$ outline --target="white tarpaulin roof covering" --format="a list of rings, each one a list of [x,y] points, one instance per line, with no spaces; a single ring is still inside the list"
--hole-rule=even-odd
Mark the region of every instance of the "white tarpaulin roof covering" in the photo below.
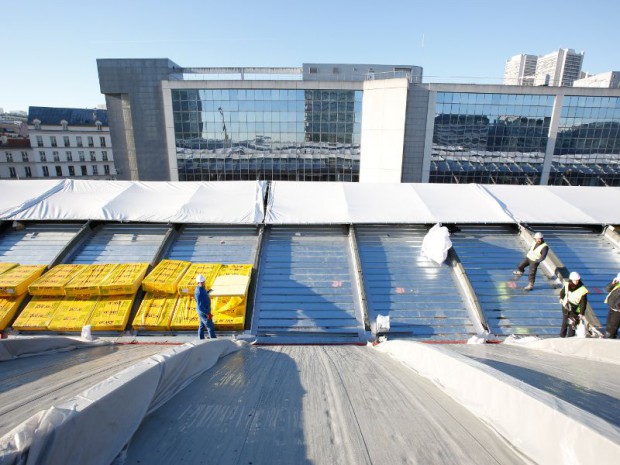
[[[9,209],[2,219],[18,220],[100,220],[130,222],[191,223],[226,224],[256,224],[263,221],[263,201],[266,182],[153,182],[64,180],[55,192],[34,197],[25,207]],[[6,198],[14,187],[3,181],[0,185],[0,198]],[[26,187],[20,188],[20,192],[38,181],[22,181]]]
[[[239,181],[213,182],[153,182],[65,180],[0,181],[0,220],[67,221],[90,220],[200,224],[259,224],[265,219],[265,224],[388,224],[457,223],[490,224],[512,223],[573,224],[620,224],[620,187],[586,187],[455,184],[380,184],[271,181],[267,212],[262,211],[267,182]]]
[[[11,216],[41,200],[52,193],[60,190],[63,186],[65,181],[61,180],[32,180],[28,181],[6,180],[0,181],[0,218],[5,219]]]
[[[485,224],[518,223],[580,224],[620,224],[620,188],[610,187],[481,185],[477,184],[437,184],[323,183],[319,182],[305,183],[274,181],[271,185],[265,220],[265,224],[348,224],[389,223],[393,224],[412,223],[466,223]]]

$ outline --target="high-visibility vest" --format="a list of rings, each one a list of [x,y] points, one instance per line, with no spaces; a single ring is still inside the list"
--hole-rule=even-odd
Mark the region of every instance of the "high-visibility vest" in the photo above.
[[[604,303],[608,304],[608,300],[610,296],[616,289],[620,288],[620,283],[617,283],[609,293],[606,297],[604,301]]]
[[[536,261],[540,260],[540,259],[542,255],[542,251],[548,246],[547,244],[543,242],[537,246],[535,242],[530,249],[526,256],[529,260]]]
[[[573,291],[569,291],[569,282],[565,283],[564,291],[565,295],[562,301],[563,306],[566,307],[568,302],[572,304],[572,305],[577,306],[577,311],[579,311],[578,306],[583,296],[589,292],[585,286],[581,286]]]

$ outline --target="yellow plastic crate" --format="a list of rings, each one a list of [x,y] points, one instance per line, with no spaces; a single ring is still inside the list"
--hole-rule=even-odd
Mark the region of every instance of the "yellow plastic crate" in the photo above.
[[[179,283],[177,290],[180,295],[189,295],[193,296],[197,284],[196,282],[196,278],[200,273],[206,278],[206,287],[210,289],[222,265],[215,263],[194,263],[189,267]]]
[[[199,318],[196,309],[196,304],[193,295],[183,295],[179,297],[170,325],[170,329],[174,331],[191,330],[197,330],[199,323]]]
[[[30,301],[14,322],[12,328],[17,330],[30,331],[47,330],[49,323],[54,315],[55,311],[62,301],[60,298],[35,296]]]
[[[0,298],[0,331],[2,331],[7,328],[7,327],[13,318],[19,306],[27,294],[22,295],[17,297],[9,298]]]
[[[80,272],[64,287],[66,296],[71,297],[90,297],[99,295],[99,286],[103,281],[119,264],[96,264],[94,265],[86,265],[82,271]]]
[[[130,263],[119,265],[104,279],[99,287],[99,295],[131,295],[136,293],[140,286],[141,282],[147,271],[149,263]]]
[[[211,298],[211,307],[213,315],[227,315],[233,317],[244,317],[246,310],[246,296],[221,296]]]
[[[0,275],[0,296],[12,297],[19,296],[26,293],[29,285],[39,277],[46,270],[46,265],[22,265],[13,268]]]
[[[223,314],[213,314],[213,320],[216,331],[231,331],[244,330],[245,320],[245,316],[231,316]]]
[[[191,263],[186,261],[174,260],[162,260],[142,282],[142,287],[145,292],[172,294],[176,294],[178,284]]]
[[[64,287],[79,273],[88,265],[66,264],[56,266],[40,277],[28,286],[28,290],[31,295],[42,296],[52,296],[63,297],[65,293]]]
[[[247,276],[250,278],[253,266],[250,264],[229,264],[227,265],[222,265],[218,273],[218,277],[221,276],[232,275]]]
[[[14,268],[20,264],[16,263],[0,263],[0,274],[2,274]]]
[[[137,330],[142,330],[165,331],[170,329],[170,322],[178,297],[176,294],[157,294],[147,293],[144,298],[136,315],[132,323],[132,327]]]
[[[123,331],[127,325],[135,297],[135,295],[115,296],[103,296],[99,298],[89,320],[88,324],[90,324],[93,331]]]
[[[66,331],[77,332],[81,331],[82,327],[86,325],[97,302],[97,298],[90,298],[80,299],[67,297],[58,306],[47,328],[52,331]]]

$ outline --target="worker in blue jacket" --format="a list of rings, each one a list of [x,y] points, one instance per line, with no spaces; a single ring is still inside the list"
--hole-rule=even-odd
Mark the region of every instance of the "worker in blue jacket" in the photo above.
[[[206,329],[208,338],[212,339],[216,338],[214,325],[212,319],[211,308],[209,294],[212,289],[206,290],[206,278],[200,273],[196,278],[197,285],[194,296],[196,301],[196,308],[199,318],[198,336],[200,340],[205,338],[205,329]]]

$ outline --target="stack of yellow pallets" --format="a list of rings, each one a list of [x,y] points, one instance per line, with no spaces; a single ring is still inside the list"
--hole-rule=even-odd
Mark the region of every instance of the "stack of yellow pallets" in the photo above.
[[[0,331],[4,330],[9,324],[15,315],[17,310],[27,294],[28,285],[37,279],[44,271],[46,265],[25,265],[21,266],[16,263],[2,263],[0,266]]]
[[[90,324],[93,331],[121,331],[125,329],[129,318],[135,295],[148,268],[148,263],[129,263],[125,264],[83,265],[58,265],[30,285],[28,289],[33,298],[22,312],[13,325],[14,329],[25,331],[49,330],[74,332],[81,331],[83,326]]]

